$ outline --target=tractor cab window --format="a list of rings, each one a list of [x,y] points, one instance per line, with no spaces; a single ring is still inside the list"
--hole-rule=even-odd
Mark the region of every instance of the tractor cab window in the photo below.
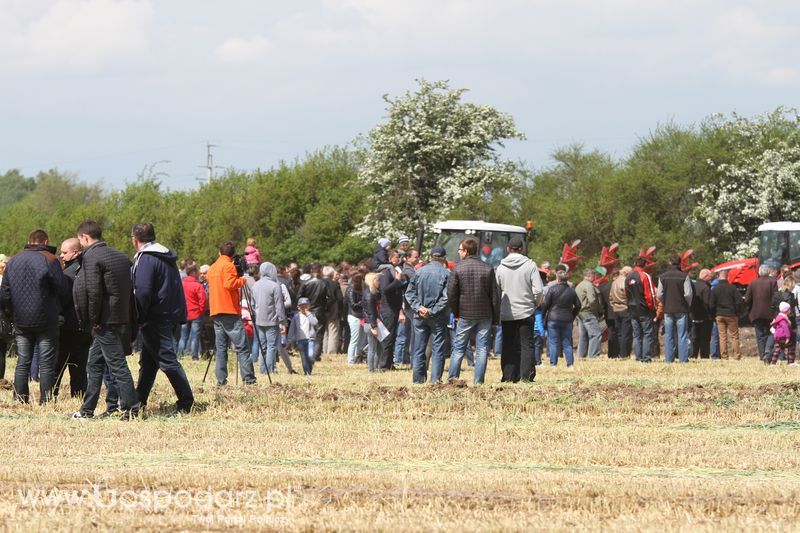
[[[762,231],[760,238],[760,242],[759,251],[762,263],[771,266],[779,267],[786,263],[789,250],[789,232],[783,231]]]
[[[482,260],[494,268],[497,268],[502,260],[507,254],[507,247],[511,235],[507,232],[497,232],[483,231],[479,243],[479,255]]]
[[[463,231],[446,231],[441,232],[436,239],[436,244],[444,247],[448,261],[459,261],[460,259],[458,252],[459,245],[461,241],[468,237],[475,238],[473,235],[468,235]]]
[[[794,230],[789,232],[789,253],[788,264],[793,264],[800,260],[800,231]]]

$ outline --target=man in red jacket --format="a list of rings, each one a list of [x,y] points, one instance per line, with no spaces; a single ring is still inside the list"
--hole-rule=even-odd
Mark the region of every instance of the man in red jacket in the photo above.
[[[187,322],[182,325],[180,341],[178,347],[178,356],[190,352],[194,361],[199,360],[200,344],[200,336],[203,325],[203,316],[207,306],[208,300],[205,289],[199,280],[199,270],[195,265],[191,265],[186,268],[186,276],[182,281],[183,289],[187,306]]]

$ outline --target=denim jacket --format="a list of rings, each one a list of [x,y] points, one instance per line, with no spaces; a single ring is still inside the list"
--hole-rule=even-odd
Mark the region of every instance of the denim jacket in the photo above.
[[[426,307],[430,312],[430,318],[436,318],[445,313],[449,313],[447,293],[447,286],[450,273],[441,263],[434,261],[418,270],[409,283],[405,293],[406,299],[417,317],[420,306]]]

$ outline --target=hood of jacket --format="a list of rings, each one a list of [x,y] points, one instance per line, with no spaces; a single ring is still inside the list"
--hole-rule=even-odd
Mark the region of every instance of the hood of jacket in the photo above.
[[[165,261],[171,265],[177,267],[177,256],[175,253],[159,243],[154,242],[137,251],[134,257],[134,265],[143,253],[153,255]]]
[[[529,257],[516,253],[511,253],[501,261],[501,264],[506,267],[511,269],[515,269],[520,267],[531,261]]]
[[[277,270],[274,264],[270,262],[262,262],[259,268],[259,271],[262,279],[266,278],[271,280],[277,283]]]

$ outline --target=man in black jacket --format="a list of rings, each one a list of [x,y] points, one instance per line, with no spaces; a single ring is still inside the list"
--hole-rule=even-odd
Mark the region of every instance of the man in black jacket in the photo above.
[[[390,333],[381,342],[382,350],[378,364],[378,371],[393,370],[394,353],[399,323],[399,316],[402,311],[404,294],[408,281],[402,273],[396,272],[399,264],[399,257],[396,251],[390,249],[387,256],[389,263],[378,266],[379,278],[379,285],[381,296],[381,301],[379,313],[381,321]]]
[[[131,263],[127,255],[108,246],[102,239],[102,230],[95,221],[85,221],[78,226],[76,234],[84,250],[82,263],[74,281],[73,294],[79,324],[84,331],[91,331],[93,339],[88,358],[88,382],[84,402],[79,411],[73,414],[73,418],[92,418],[98,402],[104,369],[106,365],[120,395],[121,419],[128,419],[138,416],[139,401],[125,355],[131,353],[130,333],[132,302]]]
[[[738,319],[742,312],[743,300],[736,288],[728,283],[728,271],[724,270],[719,272],[719,284],[711,290],[712,307],[715,311],[716,320],[719,336],[720,355],[722,359],[728,359],[728,337],[731,341],[733,356],[738,361],[741,357],[739,337]]]
[[[694,296],[692,300],[691,311],[691,316],[693,323],[692,350],[692,357],[710,358],[710,344],[712,331],[714,320],[714,313],[711,304],[711,291],[710,282],[713,278],[712,272],[706,268],[700,271],[697,279],[694,284]]]
[[[759,277],[748,285],[745,295],[745,301],[748,311],[748,317],[753,324],[759,358],[763,360],[771,356],[774,343],[770,331],[771,323],[777,313],[777,309],[773,309],[772,304],[773,297],[777,291],[777,284],[775,279],[770,276],[770,268],[766,265],[761,265],[758,270]]]
[[[137,251],[134,257],[132,275],[137,321],[142,333],[142,347],[137,391],[140,404],[145,407],[159,368],[165,373],[177,396],[177,413],[189,413],[194,402],[193,394],[186,375],[175,353],[174,332],[179,325],[186,322],[187,310],[176,254],[157,242],[153,224],[143,222],[133,226],[131,234],[132,242]]]
[[[324,336],[327,328],[327,317],[326,313],[330,291],[329,285],[324,280],[320,278],[321,269],[320,265],[315,263],[311,265],[309,269],[310,279],[301,283],[298,293],[298,299],[304,297],[309,299],[310,305],[310,310],[317,320],[314,348],[314,357],[315,361],[320,361],[323,349]]]
[[[665,362],[673,363],[676,351],[682,364],[688,362],[689,354],[689,315],[693,294],[693,287],[687,273],[681,270],[681,257],[675,254],[670,257],[670,267],[659,276],[657,295],[664,307],[665,347]]]
[[[58,396],[61,380],[68,369],[70,377],[70,391],[72,397],[81,397],[85,395],[87,384],[87,367],[88,353],[91,342],[91,336],[86,332],[80,330],[72,296],[73,283],[80,265],[80,260],[82,248],[78,239],[73,237],[62,242],[60,256],[64,268],[63,272],[68,284],[68,291],[63,301],[61,316],[58,357],[56,367],[57,375],[54,390],[54,396]]]
[[[479,384],[484,382],[489,349],[491,327],[499,322],[500,308],[500,294],[492,267],[477,257],[478,241],[468,238],[461,241],[458,250],[461,260],[453,267],[448,283],[448,301],[454,315],[458,320],[456,327],[455,340],[451,355],[448,379],[458,379],[462,360],[472,332],[476,332],[476,343],[474,383]]]
[[[38,348],[39,357],[40,405],[51,399],[56,376],[56,363],[59,337],[58,318],[62,300],[66,296],[68,285],[59,261],[54,254],[55,248],[48,245],[48,236],[45,231],[38,229],[31,233],[23,251],[9,259],[0,287],[0,303],[6,315],[13,317],[14,330],[18,353],[18,360],[15,372],[14,399],[24,403],[29,403],[29,389],[28,382],[34,349]]]

